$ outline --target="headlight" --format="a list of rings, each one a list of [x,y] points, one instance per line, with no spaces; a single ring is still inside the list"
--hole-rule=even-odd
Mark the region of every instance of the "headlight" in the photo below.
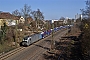
[[[24,39],[23,40],[24,42]]]

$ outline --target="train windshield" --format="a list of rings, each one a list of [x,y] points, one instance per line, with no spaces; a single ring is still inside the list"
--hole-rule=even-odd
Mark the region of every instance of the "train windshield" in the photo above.
[[[28,35],[27,37],[24,37],[24,40],[27,40],[28,39]]]

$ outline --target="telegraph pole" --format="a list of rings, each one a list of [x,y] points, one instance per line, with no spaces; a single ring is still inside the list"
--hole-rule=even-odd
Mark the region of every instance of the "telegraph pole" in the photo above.
[[[82,30],[82,14],[80,15],[81,19],[81,32]]]
[[[37,17],[35,17],[36,23],[36,32],[38,32],[38,21]]]
[[[15,39],[15,47],[17,47],[17,19],[16,21],[15,32],[15,36],[16,34]]]
[[[54,49],[54,20],[52,23],[52,35],[51,46],[51,51],[55,50]]]

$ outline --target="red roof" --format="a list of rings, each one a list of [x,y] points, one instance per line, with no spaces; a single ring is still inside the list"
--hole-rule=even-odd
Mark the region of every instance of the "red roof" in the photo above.
[[[15,16],[11,14],[8,12],[3,12],[1,13],[0,14],[0,19],[8,19],[19,20],[20,16]]]

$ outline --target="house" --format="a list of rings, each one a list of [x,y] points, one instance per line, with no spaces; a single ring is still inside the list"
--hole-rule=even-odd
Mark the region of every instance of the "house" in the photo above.
[[[63,25],[63,20],[57,20],[59,21],[54,21],[55,28],[56,27],[58,27]]]
[[[18,16],[19,20],[19,23],[24,23],[25,21],[24,17],[20,16]]]
[[[15,16],[11,14],[8,12],[1,12],[0,15],[0,29],[2,25],[3,27],[3,23],[6,23],[7,26],[10,26],[15,25],[20,23],[24,23],[25,21],[25,19],[23,17],[19,16]]]
[[[66,21],[69,21],[65,19],[64,21],[63,19],[63,24],[67,24],[68,22]]]

